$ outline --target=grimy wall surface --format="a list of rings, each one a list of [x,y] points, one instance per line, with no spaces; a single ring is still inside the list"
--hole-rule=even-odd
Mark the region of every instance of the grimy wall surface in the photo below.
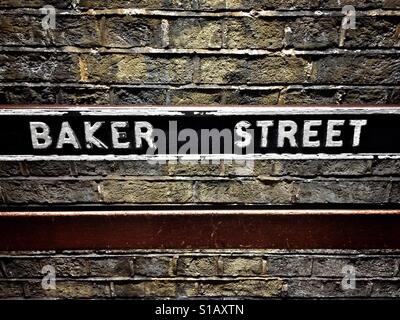
[[[30,103],[45,104],[144,104],[169,105],[214,104],[281,104],[398,104],[400,100],[400,0],[331,1],[327,0],[139,0],[135,1],[35,0],[0,0],[0,102],[6,104]],[[277,250],[155,250],[76,252],[0,252],[0,297],[57,297],[61,298],[132,297],[206,297],[400,297],[400,251]],[[2,162],[0,166],[0,201],[3,207],[14,205],[88,205],[101,204],[158,205],[244,204],[333,206],[387,204],[398,204],[400,200],[400,162],[392,160],[271,161],[256,161],[254,168],[233,164],[201,164],[169,163],[154,165],[144,162]],[[342,7],[348,4],[355,6],[357,12],[356,29],[342,29]],[[57,279],[56,290],[43,290],[42,285],[42,266],[55,266]],[[43,29],[41,7],[52,4],[57,10],[55,29]],[[355,267],[356,289],[343,290],[341,283],[349,267]]]

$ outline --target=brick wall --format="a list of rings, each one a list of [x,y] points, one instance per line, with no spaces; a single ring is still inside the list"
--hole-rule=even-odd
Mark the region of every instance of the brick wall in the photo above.
[[[190,105],[195,104],[344,104],[352,103],[398,104],[400,100],[400,0],[333,1],[327,0],[299,1],[285,0],[141,0],[134,1],[34,0],[28,1],[2,0],[0,4],[0,102],[7,104],[25,103]],[[255,251],[251,250],[189,251],[137,251],[127,252],[1,252],[0,297],[71,297],[218,296],[278,297],[395,297],[400,295],[399,268],[399,251]],[[329,206],[351,204],[397,204],[400,200],[400,166],[397,160],[304,161],[257,161],[253,168],[234,164],[205,164],[169,163],[154,165],[144,162],[4,162],[0,164],[0,203],[4,208],[10,205],[89,204],[169,205],[218,204],[312,205]],[[54,265],[57,272],[57,290],[41,290],[42,265]],[[49,4],[57,7],[56,30],[42,29],[40,8]],[[341,8],[352,3],[357,9],[356,30],[344,30],[341,26],[342,19]],[[356,267],[357,285],[356,290],[341,290],[342,268],[345,264]]]

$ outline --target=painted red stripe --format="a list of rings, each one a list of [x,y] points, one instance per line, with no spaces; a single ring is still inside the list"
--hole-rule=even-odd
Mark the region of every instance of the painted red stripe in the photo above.
[[[331,210],[273,211],[269,210],[217,211],[208,212],[197,211],[123,212],[48,212],[30,213],[24,212],[0,213],[0,250],[53,250],[76,249],[158,249],[162,248],[179,249],[202,248],[307,249],[369,249],[400,248],[400,210]]]

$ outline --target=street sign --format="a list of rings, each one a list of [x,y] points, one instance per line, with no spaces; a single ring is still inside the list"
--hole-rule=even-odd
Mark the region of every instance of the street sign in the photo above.
[[[94,107],[76,106],[52,106],[24,107],[2,106],[0,110],[0,160],[107,160],[236,159],[250,160],[263,159],[349,159],[400,158],[400,108],[395,106],[307,106],[289,107],[257,106],[253,107],[243,106],[172,107],[160,106],[145,107],[131,106],[98,106]]]

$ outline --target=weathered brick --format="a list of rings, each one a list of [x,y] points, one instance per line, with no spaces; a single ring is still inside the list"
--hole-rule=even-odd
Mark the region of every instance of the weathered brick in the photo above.
[[[390,89],[363,89],[355,88],[357,89],[340,90],[338,93],[338,101],[342,104],[389,104],[394,103],[394,100],[390,97],[391,91]]]
[[[114,103],[119,104],[125,104],[162,105],[166,103],[166,90],[160,89],[156,89],[148,88],[144,89],[138,88],[112,88],[112,98]]]
[[[279,98],[279,104],[289,105],[318,104],[324,105],[331,104],[336,104],[340,98],[338,90],[333,89],[329,89],[319,90],[303,88],[304,89],[291,89],[283,90]]]
[[[375,280],[373,284],[372,290],[371,297],[378,298],[396,298],[400,297],[400,282],[397,278],[392,280]]]
[[[222,103],[223,99],[224,92],[218,89],[216,90],[201,90],[197,89],[185,90],[180,89],[178,90],[169,90],[170,102],[174,105],[200,105],[198,104],[206,105],[210,105],[214,104],[217,105]]]
[[[128,283],[116,282],[114,284],[114,288],[115,296],[118,297],[128,298],[129,297],[153,297],[151,298],[160,297],[176,297],[176,282],[170,281],[165,281],[155,280],[153,281],[137,281]]]
[[[250,68],[251,69],[250,76],[250,83],[255,84],[265,84],[288,83],[298,83],[307,81],[308,77],[307,73],[309,68],[309,63],[304,59],[297,57],[274,57],[257,58],[250,62]]]
[[[0,80],[5,81],[44,81],[57,82],[64,81],[66,82],[79,80],[79,73],[77,59],[76,55],[68,54],[51,54],[25,53],[14,53],[0,54]]]
[[[150,162],[146,161],[138,161],[120,161],[120,174],[126,176],[162,176],[167,175],[168,170],[166,163],[154,161]]]
[[[273,181],[232,181],[200,181],[198,188],[198,196],[200,202],[215,203],[260,203],[269,204],[290,203],[293,195],[292,186],[291,182],[271,180]]]
[[[267,262],[267,266],[266,275],[271,276],[289,276],[287,277],[296,276],[307,276],[311,275],[312,265],[312,259],[309,257],[303,257],[293,256],[295,257],[287,256],[268,256],[265,258]]]
[[[33,104],[54,104],[58,102],[58,98],[60,89],[59,88],[44,86],[34,86],[29,87],[12,85],[14,86],[8,86],[0,87],[0,103],[5,104],[23,104],[28,101]]]
[[[332,277],[339,277],[343,278],[346,274],[342,273],[342,268],[346,266],[351,266],[355,268],[355,277],[390,277],[395,276],[396,268],[397,268],[395,259],[382,257],[376,258],[363,257],[345,258],[334,258],[325,257],[321,258],[314,258],[313,271],[313,276]]]
[[[262,272],[262,260],[260,257],[254,258],[230,257],[222,257],[223,265],[223,276],[260,276]]]
[[[110,297],[110,289],[108,284],[104,282],[75,281],[62,281],[58,280],[56,283],[56,290],[44,290],[41,285],[41,281],[32,281],[24,283],[26,297],[31,298],[55,298],[72,299],[70,298],[79,299],[86,299],[105,298]]]
[[[115,0],[111,1],[107,0],[82,0],[77,4],[81,8],[128,8],[128,9],[132,8],[159,9],[167,9],[188,10],[192,9],[192,0],[172,0],[168,1],[150,0]]]
[[[20,164],[19,162],[11,161],[0,161],[0,176],[3,177],[16,176],[21,175]]]
[[[298,279],[295,278],[287,280],[288,287],[287,288],[287,296],[294,298],[308,298],[312,297],[314,298],[321,297],[325,298],[336,297],[369,297],[372,284],[367,281],[356,281],[356,285],[355,289],[351,289],[343,290],[341,284],[341,280],[308,279]]]
[[[31,161],[27,162],[28,170],[29,174],[33,176],[69,176],[71,172],[70,167],[70,163],[67,161]]]
[[[288,24],[285,40],[285,44],[289,47],[292,47],[300,49],[316,49],[334,47],[339,46],[339,35],[341,23],[341,18],[327,17],[320,17],[316,18],[312,17],[302,17],[296,19]]]
[[[94,55],[84,55],[80,61],[81,70],[84,70],[84,74],[80,76],[84,81],[108,83],[119,83],[140,84],[147,83],[151,84],[160,83],[183,84],[188,83],[192,80],[192,66],[191,59],[184,57],[172,57],[164,58],[152,56],[147,56],[139,54],[114,54]]]
[[[396,181],[397,182],[392,182],[390,193],[390,203],[399,203],[400,201],[400,182]]]
[[[388,202],[389,186],[389,182],[377,181],[369,181],[365,180],[355,181],[348,181],[341,179],[343,180],[316,181],[318,180],[300,181],[294,182],[297,192],[295,202],[300,203],[384,203]]]
[[[328,83],[335,84],[353,84],[351,85],[384,84],[397,83],[400,76],[400,62],[397,56],[384,55],[370,55],[366,56],[358,55],[341,55],[337,56],[329,56],[320,58],[315,61],[313,65],[311,80],[320,84]]]
[[[23,283],[17,282],[12,282],[0,281],[0,297],[1,299],[10,298],[22,298],[24,294],[23,289]]]
[[[223,57],[205,57],[200,59],[200,63],[199,74],[198,79],[194,79],[200,83],[221,84],[230,84],[243,83],[247,81],[249,72],[248,68],[246,66],[246,62],[244,59],[232,58],[221,56]]]
[[[87,175],[92,176],[101,176],[114,175],[120,172],[120,161],[75,161],[74,164],[78,175],[87,176]]]
[[[222,281],[204,282],[200,282],[199,293],[200,296],[218,297],[239,297],[243,296],[248,297],[279,297],[282,292],[283,284],[282,280],[278,279],[266,279],[264,280],[252,280],[230,281]]]
[[[219,163],[208,162],[204,163],[195,161],[186,161],[174,162],[170,161],[168,165],[168,174],[172,176],[219,176],[221,169],[221,164]]]
[[[87,47],[100,45],[100,34],[96,18],[89,16],[58,16],[56,22],[56,28],[47,30],[43,29],[42,24],[43,15],[25,15],[8,14],[0,16],[0,44],[4,45],[49,46],[80,46]]]
[[[232,49],[278,49],[283,47],[285,21],[266,19],[242,18],[240,19],[230,19],[226,21],[226,47]]]
[[[356,21],[356,29],[350,29],[346,30],[346,33],[344,45],[346,47],[353,47],[357,48],[368,47],[400,47],[400,30],[398,21],[398,17],[359,17]]]
[[[88,88],[68,88],[63,87],[60,91],[58,101],[61,104],[77,105],[80,104],[110,104],[110,89]]]
[[[217,259],[219,258],[216,256],[211,256],[207,257],[179,257],[177,264],[177,275],[180,276],[184,275],[185,276],[214,276],[218,274]]]
[[[161,20],[157,19],[140,18],[129,16],[116,16],[118,17],[105,18],[101,20],[99,24],[103,28],[102,45],[108,47],[118,47],[122,48],[141,47],[153,47],[158,48],[162,47]]]
[[[117,258],[105,258],[87,259],[89,264],[89,272],[90,276],[99,277],[128,277],[133,276],[132,263],[133,265],[133,258],[125,257],[119,257]]]
[[[169,43],[171,47],[178,48],[185,48],[216,49],[222,47],[222,37],[221,22],[218,20],[207,20],[199,18],[195,18],[193,19],[178,19],[169,21],[169,26],[170,30],[169,35]]]
[[[94,181],[72,180],[57,181],[55,180],[36,179],[34,180],[25,180],[3,181],[0,182],[0,186],[7,203],[31,204],[40,203],[70,203],[83,202],[85,203],[98,201],[97,185]]]
[[[135,275],[145,276],[150,277],[162,277],[169,276],[173,275],[173,266],[171,257],[153,257],[139,256],[135,258]]]
[[[278,103],[279,91],[275,89],[265,90],[243,90],[225,91],[225,104],[242,105],[274,105]]]
[[[130,181],[110,180],[102,182],[103,188],[103,193],[104,201],[112,203],[120,202],[131,203],[181,203],[190,202],[192,198],[192,183],[184,181],[146,181],[134,180]]]
[[[44,266],[51,266],[55,268],[56,273],[56,277],[81,277],[89,275],[89,260],[81,258],[52,258],[44,258],[22,259],[19,258],[15,259],[7,259],[3,260],[6,276],[9,278],[43,278],[45,274],[42,270]]]
[[[371,160],[283,160],[281,161],[274,161],[274,169],[272,175],[283,176],[281,175],[300,176],[359,176],[370,174],[371,166]]]
[[[226,161],[222,161],[222,175],[235,177],[236,176],[240,177],[243,176],[254,176],[256,175],[255,171],[255,167],[256,161],[250,160],[245,161],[239,160],[230,161],[228,160],[224,160]]]
[[[385,159],[381,160],[375,160],[373,163],[372,170],[372,174],[375,175],[383,175],[396,176],[400,174],[400,161],[398,160],[390,160]]]

